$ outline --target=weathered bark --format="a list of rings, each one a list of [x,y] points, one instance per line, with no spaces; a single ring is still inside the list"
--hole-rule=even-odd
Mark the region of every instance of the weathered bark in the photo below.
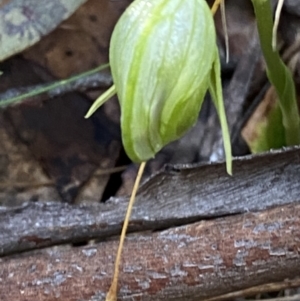
[[[155,233],[147,233],[128,236],[124,250],[119,285],[119,300],[200,300],[264,283],[274,282],[299,276],[300,266],[300,203],[295,203],[255,213],[247,213],[199,222]],[[79,248],[71,248],[67,250],[51,249],[15,257],[2,258],[0,265],[0,293],[2,301],[38,300],[43,301],[57,300],[72,301],[103,300],[110,283],[118,240],[100,243],[96,245]]]
[[[141,188],[135,204],[129,228],[130,231],[141,231],[167,228],[177,225],[182,225],[197,221],[250,211],[258,211],[280,205],[292,203],[299,199],[300,191],[300,148],[292,148],[287,150],[268,153],[258,156],[251,156],[235,159],[233,163],[233,177],[227,176],[224,164],[177,166],[169,166],[146,182]],[[124,217],[128,199],[113,199],[104,204],[75,206],[58,203],[29,203],[20,208],[7,209],[0,212],[0,255],[5,255],[13,253],[57,244],[87,240],[95,237],[103,239],[119,233]]]

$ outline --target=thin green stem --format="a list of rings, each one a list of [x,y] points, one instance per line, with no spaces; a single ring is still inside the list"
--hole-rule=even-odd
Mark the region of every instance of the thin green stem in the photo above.
[[[277,50],[274,51],[272,45],[272,40],[273,18],[271,4],[269,0],[252,0],[255,12],[260,40],[262,50],[267,66],[267,74],[270,81],[275,88],[278,96],[280,109],[281,109],[283,118],[283,125],[285,129],[285,137],[287,145],[293,145],[300,144],[300,121],[297,104],[295,88],[292,75],[290,71],[283,62]]]
[[[34,90],[23,94],[18,96],[3,100],[0,100],[0,108],[3,108],[13,104],[16,104],[22,101],[27,98],[39,95],[40,94],[44,93],[57,88],[71,83],[79,79],[84,77],[89,76],[109,67],[109,66],[108,62],[107,64],[101,65],[93,69],[83,73],[74,76],[68,79],[60,80],[43,87]]]

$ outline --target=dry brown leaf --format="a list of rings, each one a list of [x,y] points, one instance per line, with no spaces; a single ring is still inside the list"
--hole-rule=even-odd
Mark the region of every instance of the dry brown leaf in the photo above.
[[[72,74],[79,73],[108,62],[108,53],[110,37],[116,22],[119,17],[131,1],[127,0],[112,1],[108,0],[90,0],[78,9],[73,16],[64,22],[52,33],[47,36],[39,43],[24,53],[25,57],[31,59],[45,67],[54,75],[61,78],[69,77]]]
[[[0,2],[0,61],[1,61],[23,50],[37,42],[44,36],[54,29],[55,29],[57,25],[71,15],[85,0],[49,0],[5,0]]]

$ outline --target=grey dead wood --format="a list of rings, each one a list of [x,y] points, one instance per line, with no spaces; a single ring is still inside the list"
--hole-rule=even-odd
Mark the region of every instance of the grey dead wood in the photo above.
[[[130,225],[130,232],[138,232],[128,237],[124,251],[120,279],[120,300],[201,300],[263,284],[281,281],[299,276],[300,264],[300,172],[300,147],[258,155],[234,159],[234,177],[227,176],[223,163],[204,165],[168,166],[143,184],[139,192]],[[2,208],[0,214],[0,249],[3,257],[0,262],[0,298],[4,300],[59,300],[70,301],[103,300],[110,283],[118,240],[111,237],[120,231],[128,199],[111,199],[107,204],[74,206],[52,202],[46,203],[28,203],[18,208]],[[83,248],[61,247],[10,255],[14,253],[64,243],[97,238],[103,239],[100,243]],[[152,232],[145,230],[160,230]]]
[[[144,183],[140,189],[134,208],[129,227],[129,232],[165,229],[173,226],[184,225],[192,222],[251,211],[259,211],[276,206],[293,203],[299,200],[300,190],[300,148],[296,147],[280,151],[234,159],[232,177],[226,174],[224,163],[218,163],[207,165],[188,165],[168,166]],[[28,203],[21,207],[0,210],[0,252],[2,256],[18,252],[65,243],[84,241],[94,238],[103,239],[119,234],[127,206],[128,198],[116,198],[111,200],[104,204],[73,206],[57,202],[39,203]]]
[[[275,282],[299,276],[300,264],[300,202],[288,205],[280,206],[260,212],[241,214],[199,222],[152,233],[142,233],[128,236],[124,249],[119,282],[119,300],[142,300],[147,301],[174,300],[201,300],[265,283]],[[85,247],[65,249],[57,248],[26,253],[22,255],[2,258],[0,262],[0,296],[2,301],[23,301],[27,300],[50,301],[58,300],[73,301],[103,300],[110,284],[118,240],[116,239]]]

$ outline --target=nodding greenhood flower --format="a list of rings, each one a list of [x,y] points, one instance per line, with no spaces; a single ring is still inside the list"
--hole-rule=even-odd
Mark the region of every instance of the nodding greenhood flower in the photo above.
[[[95,102],[87,114],[89,116],[113,94],[117,93],[121,108],[121,127],[123,144],[128,155],[134,162],[141,162],[150,159],[163,147],[170,142],[179,138],[196,123],[205,94],[209,89],[220,117],[224,141],[228,172],[231,173],[231,152],[228,131],[224,109],[220,79],[220,68],[213,17],[205,0],[135,0],[126,10],[119,20],[113,32],[110,47],[110,63],[114,85]]]

